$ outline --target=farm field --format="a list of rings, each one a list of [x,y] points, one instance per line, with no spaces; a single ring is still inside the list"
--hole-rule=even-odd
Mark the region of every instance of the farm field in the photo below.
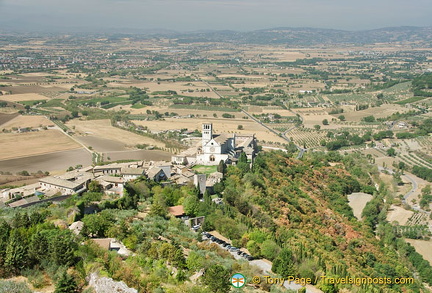
[[[373,196],[369,194],[363,193],[354,193],[349,195],[348,196],[349,204],[350,206],[353,210],[354,216],[359,220],[361,220],[361,215],[364,208],[369,201],[372,200]]]
[[[1,186],[8,186],[12,185],[13,186],[17,186],[33,184],[38,182],[39,178],[31,177],[26,179],[25,176],[16,176],[0,175],[0,188],[4,188]],[[22,179],[17,179],[19,178],[24,178]]]
[[[359,111],[353,111],[341,113],[345,116],[347,122],[348,121],[360,122],[362,118],[366,117],[367,116],[373,116],[376,118],[384,118],[389,116],[397,112],[402,113],[408,112],[410,109],[399,105],[391,104],[384,104],[379,107],[374,107]],[[337,118],[340,114],[336,114],[338,115],[333,115],[334,118]]]
[[[67,84],[45,85],[37,85],[31,84],[33,85],[16,85],[9,87],[5,87],[4,89],[11,92],[13,96],[14,95],[33,94],[38,94],[42,95],[46,97],[59,95],[61,91],[62,92],[66,91],[70,89],[72,85],[71,84]]]
[[[147,126],[150,130],[157,131],[173,129],[181,129],[186,128],[191,131],[197,129],[201,131],[202,123],[205,122],[209,122],[213,123],[214,134],[222,133],[226,133],[249,134],[247,135],[256,134],[257,140],[264,140],[267,142],[286,143],[286,141],[257,123],[248,119],[223,119],[225,118],[217,119],[204,119],[186,118],[184,119],[168,118],[163,121],[134,121],[134,123],[138,125]],[[237,130],[238,125],[243,125],[243,130]]]
[[[399,206],[393,205],[392,205],[387,216],[387,220],[391,223],[395,221],[396,221],[401,225],[406,225],[411,216],[415,213],[413,212],[405,209]]]
[[[316,125],[320,125],[321,129],[335,129],[340,128],[340,126],[336,124],[332,123],[332,121],[330,121],[336,117],[334,117],[328,114],[312,114],[306,113],[308,114],[300,114],[303,119],[303,123],[306,128],[312,128]],[[322,120],[327,119],[329,123],[329,125],[323,125]]]
[[[407,242],[414,246],[415,250],[420,254],[424,257],[423,258],[427,260],[432,266],[432,252],[431,254],[432,248],[432,241],[430,240],[428,241],[422,240],[406,239]]]
[[[2,95],[1,100],[9,102],[31,101],[43,100],[47,100],[47,97],[36,93],[26,93],[22,94]]]
[[[16,128],[26,128],[24,127],[36,128],[45,126],[54,125],[54,123],[45,117],[43,116],[31,116],[25,115],[27,116],[20,115],[7,122],[3,124],[0,124],[1,129],[11,129],[15,127]]]
[[[4,126],[2,125],[5,124],[9,122],[18,116],[20,115],[18,113],[8,114],[0,113],[0,126]]]
[[[161,113],[169,112],[169,113],[173,112],[178,114],[180,116],[194,115],[195,117],[206,118],[206,117],[213,118],[213,114],[216,114],[219,118],[224,113],[223,109],[217,110],[202,110],[183,108],[165,107],[155,106],[151,106],[139,109],[135,109],[128,105],[121,108],[125,110],[130,111],[132,115],[137,114],[145,114],[147,110],[153,111],[157,111]],[[229,114],[234,116],[239,119],[245,116],[243,113],[236,111],[230,111]]]
[[[92,163],[92,155],[88,151],[83,148],[63,151],[53,152],[45,154],[31,156],[20,158],[5,160],[0,160],[0,171],[8,171],[13,173],[25,170],[29,172],[46,171],[53,173],[60,171],[65,172],[68,167],[77,165],[90,166]]]
[[[161,147],[166,146],[161,142],[157,141],[151,138],[132,133],[112,126],[110,120],[106,119],[100,120],[78,120],[74,119],[69,121],[66,125],[75,131],[76,135],[81,136],[89,135],[95,137],[102,139],[109,140],[119,143],[124,143],[128,147],[133,147],[138,144],[146,144]]]
[[[79,148],[81,148],[81,146],[58,130],[46,130],[42,131],[23,133],[0,133],[0,149],[2,150],[0,153],[0,160],[10,159],[38,155]]]
[[[74,136],[74,138],[80,142],[88,147],[90,147],[97,152],[119,151],[122,151],[127,150],[126,145],[126,144],[121,142],[90,135],[86,135],[88,136]]]
[[[125,81],[109,82],[108,85],[111,87],[129,88],[131,86],[145,89],[148,93],[153,94],[157,94],[158,92],[175,91],[179,94],[184,94],[190,96],[196,97],[200,97],[219,98],[214,92],[210,91],[201,92],[201,90],[206,90],[210,88],[204,83],[199,81],[184,82],[186,81],[168,82],[155,82]],[[173,76],[166,75],[161,78],[169,78]]]
[[[329,141],[330,139],[326,137],[326,132],[324,131],[317,131],[313,129],[296,128],[286,133],[286,136],[294,141],[297,145],[304,146],[307,148],[312,148],[319,147],[321,146],[320,142],[324,140],[325,141]]]

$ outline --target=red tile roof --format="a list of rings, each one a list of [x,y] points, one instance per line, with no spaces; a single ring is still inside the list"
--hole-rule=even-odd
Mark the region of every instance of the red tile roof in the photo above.
[[[182,205],[177,205],[179,206],[173,206],[168,208],[168,210],[170,214],[175,216],[178,217],[176,216],[181,216],[185,214],[184,209]]]

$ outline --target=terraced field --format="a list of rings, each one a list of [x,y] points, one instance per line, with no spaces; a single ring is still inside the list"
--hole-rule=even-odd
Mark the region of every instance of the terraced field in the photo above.
[[[302,146],[306,146],[306,148],[312,148],[321,147],[320,141],[324,140],[327,142],[331,140],[331,139],[326,136],[327,132],[325,131],[318,131],[311,129],[306,128],[304,129],[295,129],[287,133],[286,136],[294,141],[295,144]]]
[[[428,219],[427,215],[423,213],[415,212],[408,220],[406,224],[407,226],[424,225],[428,225]]]

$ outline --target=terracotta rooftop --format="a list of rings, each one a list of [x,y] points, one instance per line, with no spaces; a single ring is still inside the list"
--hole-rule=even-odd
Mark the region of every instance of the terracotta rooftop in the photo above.
[[[182,205],[177,205],[179,206],[173,206],[168,208],[169,213],[172,215],[178,217],[176,216],[181,216],[185,214],[184,209]]]
[[[90,239],[94,242],[99,246],[104,249],[108,250],[110,249],[111,239],[112,238],[93,238],[95,239]]]

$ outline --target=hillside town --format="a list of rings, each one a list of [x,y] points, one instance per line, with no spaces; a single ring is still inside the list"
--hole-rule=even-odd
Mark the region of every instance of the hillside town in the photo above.
[[[202,138],[198,145],[178,155],[172,156],[172,162],[162,161],[139,161],[119,163],[112,163],[94,166],[82,167],[59,175],[40,178],[38,183],[27,185],[21,187],[1,189],[0,192],[2,204],[11,207],[26,207],[44,201],[63,200],[69,196],[86,192],[91,181],[95,181],[102,186],[105,194],[122,197],[124,184],[141,176],[153,181],[168,184],[186,185],[193,184],[203,195],[206,190],[213,192],[213,186],[224,178],[221,170],[205,174],[199,174],[190,168],[198,164],[207,165],[236,164],[241,154],[245,153],[247,159],[251,165],[257,153],[257,142],[254,136],[242,136],[236,139],[235,133],[231,138],[227,138],[227,134],[214,135],[212,123],[202,123]]]

